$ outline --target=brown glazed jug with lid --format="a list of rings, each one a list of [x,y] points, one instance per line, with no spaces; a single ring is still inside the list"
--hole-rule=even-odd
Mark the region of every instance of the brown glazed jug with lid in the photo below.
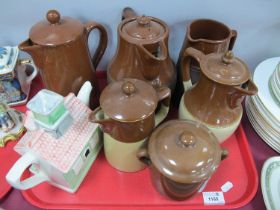
[[[257,93],[257,87],[251,79],[250,71],[245,63],[241,60],[235,57],[231,51],[224,53],[214,53],[206,55],[200,51],[193,48],[187,48],[184,54],[184,58],[182,66],[182,73],[184,80],[186,91],[181,99],[179,110],[179,118],[193,120],[202,123],[214,133],[220,142],[226,140],[236,129],[240,123],[243,111],[241,103],[245,96],[253,95]],[[185,68],[191,60],[187,57],[191,57],[198,62],[201,70],[201,75],[198,81],[195,85],[192,85],[190,75],[190,71]]]
[[[172,90],[174,90],[176,81],[176,72],[175,67],[169,55],[168,48],[168,43],[169,29],[166,23],[161,20],[154,17],[146,16],[136,16],[132,9],[125,8],[123,16],[124,20],[118,25],[118,46],[115,54],[108,66],[107,77],[109,82],[117,81],[123,78],[134,78],[146,81],[156,88],[161,87],[168,87]]]
[[[39,70],[44,84],[46,88],[65,96],[70,92],[77,94],[81,87],[86,81],[92,82],[93,90],[91,94],[90,107],[92,108],[98,105],[99,92],[96,77],[95,70],[100,60],[104,53],[107,46],[107,34],[105,28],[100,24],[91,21],[85,24],[83,24],[78,20],[68,17],[61,17],[58,11],[54,10],[49,10],[46,15],[46,19],[39,22],[32,27],[29,33],[29,39],[19,44],[19,49],[30,54]],[[91,57],[88,46],[88,38],[90,33],[93,29],[97,29],[100,33],[99,43],[96,51],[92,57]]]
[[[143,169],[146,165],[139,161],[136,154],[139,148],[146,144],[148,138],[156,126],[165,119],[168,113],[171,94],[170,88],[162,87],[156,90],[149,84],[144,81],[130,78],[126,78],[110,84],[102,91],[100,98],[100,108],[96,109],[90,117],[92,122],[100,124],[104,134],[104,146],[105,156],[108,162],[115,168],[121,171],[128,172],[134,172]],[[155,112],[157,107],[159,108],[155,114]]]
[[[217,169],[222,159],[226,158],[228,154],[227,150],[221,149],[219,143],[213,133],[206,127],[202,124],[193,121],[185,120],[171,120],[161,125],[153,131],[152,135],[150,136],[147,148],[142,148],[137,152],[138,159],[150,166],[153,184],[160,193],[166,195],[175,200],[184,200],[195,194],[206,180],[210,178]]]
[[[215,20],[209,19],[196,19],[191,22],[187,27],[187,31],[180,52],[176,67],[178,72],[178,78],[176,86],[176,96],[179,97],[174,98],[179,105],[179,100],[176,100],[176,98],[180,99],[184,91],[182,81],[183,79],[181,73],[183,70],[182,62],[184,55],[185,50],[189,47],[192,47],[200,51],[205,54],[216,53],[224,53],[229,50],[232,50],[236,40],[237,36],[237,31],[231,29],[225,24]],[[196,60],[188,56],[189,61],[187,66],[184,66],[184,71],[190,71],[190,74],[193,84],[197,82],[199,78],[200,74],[200,68]]]

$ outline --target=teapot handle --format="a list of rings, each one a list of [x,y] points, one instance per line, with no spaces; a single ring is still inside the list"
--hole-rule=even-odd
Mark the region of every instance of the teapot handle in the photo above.
[[[125,7],[122,12],[122,20],[129,18],[136,17],[137,15],[137,14],[133,9],[129,7]]]
[[[137,157],[139,160],[140,161],[147,165],[150,165],[151,164],[151,160],[148,153],[148,149],[146,148],[140,148],[137,153],[137,155],[136,153]]]
[[[144,56],[153,61],[164,61],[166,58],[167,60],[168,52],[165,42],[162,40],[160,41],[159,42],[159,47],[161,51],[162,52],[160,56],[158,56],[158,57],[154,55],[149,51],[145,48],[143,44],[139,44],[137,45],[140,50],[144,55]]]
[[[92,21],[87,23],[86,22],[85,26],[87,33],[87,39],[89,36],[90,32],[94,29],[98,29],[100,32],[100,37],[98,46],[95,53],[94,54],[92,58],[92,63],[94,67],[94,69],[96,69],[98,65],[100,60],[105,52],[107,45],[108,40],[108,36],[106,30],[101,24]]]
[[[155,124],[156,126],[163,121],[166,117],[169,111],[170,106],[171,94],[171,90],[167,87],[162,87],[157,90],[157,94],[160,102],[160,107],[159,111],[155,114]]]
[[[191,57],[198,61],[199,64],[201,60],[202,60],[205,55],[200,51],[194,48],[190,47],[184,51],[182,60],[181,65],[181,72],[183,84],[184,86],[184,90],[187,91],[191,86],[192,88],[192,83],[190,75],[190,67]]]
[[[232,50],[236,40],[237,36],[237,31],[235,30],[231,30],[231,35],[229,36],[231,36],[228,49],[230,52]]]

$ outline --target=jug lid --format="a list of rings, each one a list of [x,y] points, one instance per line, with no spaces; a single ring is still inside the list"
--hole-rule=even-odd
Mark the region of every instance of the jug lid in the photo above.
[[[31,29],[29,33],[29,36],[32,41],[33,42],[39,45],[50,46],[52,46],[64,44],[70,42],[74,40],[80,35],[82,34],[85,29],[84,25],[79,21],[75,19],[69,17],[65,17],[61,18],[59,12],[55,10],[49,10],[46,15],[46,20],[43,20],[34,25]]]
[[[229,85],[238,85],[242,84],[246,82],[250,79],[250,72],[247,66],[243,61],[236,57],[234,57],[234,54],[230,51],[225,52],[227,53],[212,53],[205,56],[205,59],[202,59],[200,62],[201,69],[204,74],[210,79],[222,84]]]
[[[153,42],[164,36],[168,31],[168,26],[162,21],[156,18],[148,16],[144,16],[135,17],[127,19],[124,20],[121,25],[120,30],[121,34],[122,34],[127,38],[134,42]]]
[[[196,183],[205,180],[211,176],[218,166],[221,160],[221,152],[222,152],[217,139],[211,131],[202,124],[188,120],[172,120],[163,124],[154,130],[149,140],[148,151],[150,158],[155,167],[165,176],[174,181],[182,183]]]
[[[100,105],[105,114],[109,117],[115,120],[125,122],[129,122],[138,121],[146,118],[152,114],[155,110],[157,106],[158,98],[155,90],[152,86],[145,82],[137,79],[125,79],[109,84],[102,92],[100,98]]]

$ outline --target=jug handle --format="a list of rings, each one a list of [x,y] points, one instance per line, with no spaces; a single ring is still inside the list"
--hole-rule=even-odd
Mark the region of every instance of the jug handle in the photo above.
[[[235,30],[231,30],[230,33],[230,39],[228,47],[228,50],[232,50],[233,47],[235,43],[237,36],[237,31]]]
[[[137,15],[137,14],[133,9],[129,7],[125,7],[122,12],[122,18],[121,19],[123,20],[129,18],[136,17]]]
[[[147,56],[148,59],[151,59],[155,61],[162,61],[166,60],[168,55],[168,51],[165,43],[163,40],[160,40],[159,43],[159,47],[161,48],[162,54],[160,57],[157,57],[155,56],[144,47],[143,44],[138,44],[137,46],[143,54]]]
[[[244,96],[249,95],[249,96],[254,95],[257,93],[258,89],[254,82],[250,79],[246,82],[247,84],[247,89],[243,88],[244,87],[236,86],[232,88],[234,88],[234,92],[228,95],[228,103],[230,108],[233,109],[239,106],[241,106],[240,105],[242,101]]]
[[[186,91],[190,88],[192,87],[192,83],[190,75],[190,65],[191,57],[198,61],[198,63],[200,63],[202,59],[203,59],[205,55],[200,51],[195,49],[196,48],[189,47],[184,51],[181,66],[181,71],[182,79],[184,87],[185,92]]]
[[[229,154],[229,153],[227,149],[222,148],[221,151],[221,160],[223,160],[227,158]]]
[[[87,33],[87,39],[89,36],[90,32],[94,29],[98,29],[100,33],[100,37],[98,46],[92,58],[92,63],[94,67],[95,71],[98,65],[100,60],[104,54],[107,46],[108,40],[108,36],[106,30],[101,24],[91,21],[87,23],[86,22],[85,26]]]
[[[237,36],[237,31],[235,30],[231,30],[231,35],[229,36],[231,36],[228,49],[229,50],[231,51],[232,50],[236,40]]]
[[[171,94],[171,90],[167,87],[162,87],[157,90],[157,94],[159,99],[160,104],[160,108],[158,112],[155,115],[155,126],[156,126],[163,121],[166,117],[169,111],[170,106]]]
[[[144,164],[149,165],[151,164],[151,160],[148,153],[148,149],[146,148],[141,148],[137,151],[137,155],[136,153],[138,159],[140,159],[138,160],[144,163]]]

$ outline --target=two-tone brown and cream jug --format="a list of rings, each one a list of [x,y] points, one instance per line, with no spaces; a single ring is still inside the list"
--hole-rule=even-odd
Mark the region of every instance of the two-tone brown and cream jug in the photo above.
[[[171,93],[170,89],[166,87],[163,87],[156,90],[149,84],[141,80],[128,78],[110,84],[102,91],[100,99],[100,108],[96,109],[90,117],[92,122],[100,124],[104,134],[104,146],[105,156],[110,165],[121,171],[128,172],[134,172],[143,169],[146,165],[137,159],[137,151],[146,144],[148,138],[154,129],[160,122],[164,120],[168,113]],[[156,113],[157,106],[159,107]]]
[[[187,48],[184,54],[182,73],[184,80],[183,80],[185,91],[186,91],[181,99],[179,110],[179,118],[192,120],[203,123],[205,125],[215,134],[220,142],[222,142],[228,138],[236,129],[240,123],[243,111],[241,103],[245,96],[257,94],[257,87],[251,79],[250,72],[246,64],[241,60],[235,57],[231,51],[224,53],[213,53],[205,55],[200,51],[193,48]],[[198,62],[201,70],[201,75],[198,81],[195,85],[192,85],[189,68],[186,68],[190,61],[187,57],[191,57]]]

